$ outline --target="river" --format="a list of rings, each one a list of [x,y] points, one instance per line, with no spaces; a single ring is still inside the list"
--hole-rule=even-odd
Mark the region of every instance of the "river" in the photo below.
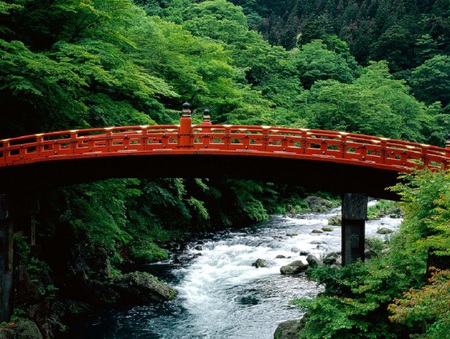
[[[280,274],[280,267],[300,258],[306,263],[306,257],[300,253],[310,253],[319,258],[325,254],[334,251],[340,251],[340,227],[333,227],[333,232],[311,233],[312,230],[324,227],[331,216],[340,213],[340,208],[326,213],[315,213],[299,215],[293,217],[273,216],[267,221],[242,230],[226,232],[215,238],[192,244],[187,252],[182,255],[181,263],[175,264],[171,261],[145,266],[146,270],[159,276],[177,289],[177,296],[174,300],[161,305],[148,305],[99,315],[72,333],[70,338],[120,339],[124,338],[167,339],[197,338],[226,339],[271,339],[278,324],[282,321],[301,318],[302,314],[299,309],[289,304],[293,298],[314,296],[319,292],[315,282],[309,281],[303,276],[285,276]],[[380,236],[376,232],[379,227],[387,227],[396,230],[402,220],[385,217],[378,220],[374,220],[366,222],[366,237]],[[256,268],[251,265],[259,258],[270,260],[273,265],[267,268]],[[275,258],[280,255],[286,258]]]

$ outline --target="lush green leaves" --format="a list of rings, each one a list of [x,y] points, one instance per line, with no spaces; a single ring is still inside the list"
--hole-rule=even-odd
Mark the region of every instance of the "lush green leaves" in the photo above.
[[[392,321],[406,324],[412,328],[418,328],[425,327],[425,333],[420,335],[413,335],[412,338],[422,338],[437,339],[446,337],[450,331],[449,309],[450,297],[450,271],[446,270],[442,271],[438,270],[433,275],[428,284],[420,289],[411,289],[403,294],[402,298],[395,299],[395,302],[389,306],[389,310],[395,314],[389,317]]]
[[[362,75],[351,84],[345,84],[332,80],[317,82],[304,96],[305,104],[305,114],[310,117],[311,127],[325,129],[343,130],[372,135],[378,135],[400,139],[420,141],[424,138],[418,133],[424,113],[421,104],[408,94],[408,89],[401,81],[393,80],[389,74],[385,63],[375,63],[365,69]]]
[[[438,55],[426,61],[420,66],[413,70],[410,81],[413,90],[418,99],[423,100],[425,103],[430,104],[436,101],[441,102],[443,106],[450,104],[450,94],[448,90],[450,86],[450,55]]]
[[[449,270],[437,271],[428,282],[424,280],[428,254],[449,256],[450,250],[448,221],[450,217],[448,195],[450,178],[448,173],[433,173],[428,170],[405,176],[405,183],[398,185],[395,189],[402,197],[402,205],[405,215],[404,220],[399,233],[394,236],[389,246],[390,250],[383,255],[364,264],[358,263],[339,268],[323,266],[310,271],[312,277],[326,288],[316,299],[293,301],[297,304],[307,310],[305,325],[298,337],[303,338],[394,338],[410,336],[414,338],[441,338],[449,329],[448,313],[449,289]]]

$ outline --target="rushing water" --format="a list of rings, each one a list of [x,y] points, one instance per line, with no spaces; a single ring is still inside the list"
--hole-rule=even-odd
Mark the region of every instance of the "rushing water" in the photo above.
[[[183,338],[244,339],[271,339],[277,326],[282,321],[301,318],[300,310],[288,303],[294,298],[317,295],[318,289],[315,282],[309,281],[303,276],[284,276],[280,274],[280,267],[298,259],[307,259],[301,253],[310,253],[319,258],[325,254],[334,251],[340,251],[340,227],[335,227],[334,231],[317,234],[310,231],[327,226],[328,217],[340,213],[340,208],[327,213],[301,215],[294,218],[275,216],[268,221],[247,229],[227,233],[215,240],[205,240],[201,245],[202,249],[191,249],[183,256],[195,258],[182,264],[163,263],[148,266],[148,270],[153,273],[157,272],[178,291],[177,296],[174,300],[161,305],[152,305],[136,307],[129,310],[111,312],[97,317],[71,335],[72,338],[149,338],[179,339]],[[377,236],[376,230],[384,226],[395,230],[400,223],[400,219],[386,218],[366,223],[366,237]],[[269,260],[273,266],[266,268],[256,268],[251,265],[259,258]],[[280,254],[286,258],[277,259]]]

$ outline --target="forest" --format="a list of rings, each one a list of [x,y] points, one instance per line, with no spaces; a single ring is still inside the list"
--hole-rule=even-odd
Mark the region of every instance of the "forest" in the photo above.
[[[446,0],[208,0],[0,0],[0,139],[43,132],[95,127],[177,123],[183,101],[188,101],[193,109],[193,119],[198,122],[205,107],[210,110],[213,123],[257,124],[347,131],[444,146],[450,131],[450,3]],[[308,194],[301,187],[238,179],[128,178],[89,183],[40,192],[40,212],[37,216],[37,241],[42,248],[37,255],[24,238],[17,238],[16,265],[47,274],[52,278],[35,303],[49,303],[50,299],[81,298],[68,292],[90,281],[102,281],[119,273],[123,264],[155,261],[168,258],[163,244],[195,233],[242,226],[267,219],[270,214],[300,212],[305,209],[304,199]],[[326,287],[325,292],[313,301],[293,301],[307,310],[302,338],[444,338],[450,331],[449,310],[450,272],[437,270],[425,276],[429,254],[440,256],[450,255],[449,226],[449,174],[420,172],[406,177],[406,183],[393,188],[401,194],[405,220],[391,252],[366,264],[357,264],[337,270],[322,268],[311,274]],[[14,316],[26,315],[31,305],[25,303],[17,309]],[[73,281],[73,286],[63,286],[61,281]]]

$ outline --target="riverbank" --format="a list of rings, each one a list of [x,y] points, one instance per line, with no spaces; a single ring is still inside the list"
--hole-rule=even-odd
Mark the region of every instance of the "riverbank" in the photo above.
[[[170,259],[154,264],[127,266],[125,272],[134,270],[147,271],[174,286],[179,296],[169,305],[175,305],[183,301],[188,292],[184,291],[182,283],[187,284],[190,278],[186,271],[191,269],[196,270],[194,275],[207,277],[213,270],[217,273],[210,278],[213,282],[223,269],[215,266],[225,266],[237,258],[245,257],[244,261],[236,265],[236,272],[232,272],[234,276],[240,276],[242,284],[253,279],[261,279],[262,286],[257,285],[256,290],[264,289],[264,279],[272,279],[275,274],[280,280],[268,283],[272,286],[281,286],[291,279],[280,276],[280,267],[288,264],[295,259],[306,259],[305,253],[322,256],[327,252],[340,249],[340,232],[338,226],[328,226],[328,220],[340,214],[339,208],[328,212],[295,214],[287,216],[271,216],[269,223],[260,223],[248,228],[236,230],[227,230],[199,235],[190,241],[166,244]],[[105,281],[91,281],[76,293],[66,294],[67,288],[75,288],[76,282],[67,282],[59,289],[48,276],[49,285],[41,286],[45,293],[36,295],[38,301],[32,316],[36,317],[40,331],[45,330],[43,337],[52,338],[57,332],[59,337],[63,335],[72,338],[81,337],[74,333],[92,320],[92,314],[114,314],[125,306],[118,302],[121,298],[105,289]],[[256,270],[252,265],[257,258],[253,257],[258,254],[274,265]],[[241,300],[245,305],[254,303],[258,304],[263,298],[250,296]],[[142,306],[147,307],[162,308],[155,313],[165,313],[167,305]],[[280,304],[272,307],[276,309],[284,309],[291,299],[284,299],[284,305]],[[184,314],[186,306],[192,313],[192,305],[183,305],[181,310],[172,312]],[[370,220],[367,229],[368,237],[373,235]],[[313,204],[323,209],[323,204],[318,203],[316,199],[310,199]],[[219,251],[228,247],[233,248],[231,253],[222,253]],[[327,229],[323,234],[313,233],[314,230]],[[233,238],[237,243],[233,246],[226,242]],[[73,295],[80,296],[77,300],[66,298]],[[223,257],[212,259],[215,253],[219,253]],[[302,290],[310,283],[305,280],[302,285]],[[270,249],[279,253],[263,254]],[[204,287],[198,289],[197,294],[204,292]],[[308,290],[315,290],[312,282]],[[212,271],[202,272],[202,267]],[[277,246],[289,246],[282,250]],[[378,228],[385,223],[381,220]],[[186,289],[191,292],[192,285]],[[87,267],[88,262],[81,262]],[[95,333],[100,338],[102,333]],[[206,310],[200,309],[198,314]],[[54,286],[52,291],[48,286]],[[240,255],[234,259],[236,253]]]
[[[340,211],[336,210],[323,213],[311,213],[289,217],[283,216],[273,216],[269,222],[261,223],[245,229],[224,232],[213,239],[200,239],[188,244],[189,248],[184,252],[173,256],[169,261],[140,267],[162,277],[177,290],[177,295],[174,300],[164,304],[135,307],[131,309],[111,311],[95,316],[71,333],[65,338],[114,338],[119,339],[131,336],[151,338],[272,338],[278,324],[286,320],[301,318],[302,314],[297,307],[290,305],[291,299],[315,295],[319,292],[315,282],[311,281],[303,274],[293,276],[280,274],[280,268],[298,259],[306,261],[307,253],[323,258],[326,253],[340,250],[340,227],[334,226],[331,232],[315,233],[311,231],[328,226],[328,219]],[[376,232],[382,227],[397,228],[401,219],[386,217],[381,219],[367,222],[367,232],[369,236],[385,237]],[[256,268],[252,265],[259,257],[273,263],[270,267]]]

